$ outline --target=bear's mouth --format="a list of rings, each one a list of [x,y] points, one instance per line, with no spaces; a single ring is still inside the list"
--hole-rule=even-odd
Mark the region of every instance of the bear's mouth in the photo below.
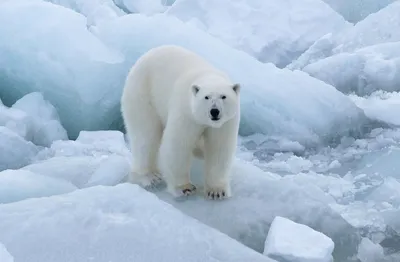
[[[219,121],[220,119],[220,117],[212,117],[211,120],[214,121]]]

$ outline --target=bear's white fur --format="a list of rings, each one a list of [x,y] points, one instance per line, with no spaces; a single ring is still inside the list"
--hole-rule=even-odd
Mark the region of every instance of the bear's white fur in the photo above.
[[[176,196],[183,194],[192,194],[196,189],[190,180],[191,161],[193,156],[204,158],[205,168],[205,195],[213,199],[231,196],[229,173],[235,153],[240,117],[239,84],[232,83],[227,76],[196,54],[179,46],[167,45],[152,49],[139,58],[128,74],[121,100],[121,109],[133,156],[132,170],[130,178],[131,182],[140,184],[145,187],[155,185],[161,181],[160,173],[164,178],[169,192]]]

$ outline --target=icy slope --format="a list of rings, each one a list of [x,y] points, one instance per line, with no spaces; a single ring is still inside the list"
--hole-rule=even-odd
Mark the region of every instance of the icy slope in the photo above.
[[[58,114],[53,106],[39,93],[31,93],[19,99],[11,108],[5,107],[0,100],[0,170],[19,168],[30,163],[43,146],[50,146],[54,141],[67,139],[67,133],[60,123]]]
[[[248,162],[237,159],[234,163],[232,170],[232,191],[234,195],[231,199],[221,202],[211,202],[206,200],[202,194],[202,161],[195,161],[192,171],[192,178],[199,190],[197,195],[185,201],[176,201],[164,191],[155,192],[161,199],[171,204],[181,211],[222,232],[248,246],[260,252],[264,251],[264,244],[271,223],[276,216],[282,216],[299,223],[304,224],[330,237],[335,243],[334,257],[340,261],[354,255],[360,240],[359,233],[351,226],[336,212],[331,209],[330,205],[336,203],[332,195],[323,191],[319,186],[317,181],[322,182],[327,180],[319,180],[317,176],[313,182],[307,180],[303,183],[296,176],[284,180],[275,174],[262,171]]]
[[[6,170],[1,172],[0,173],[0,204],[15,202],[29,198],[43,197],[67,193],[71,192],[77,189],[74,185],[67,181],[44,176],[39,173],[35,173],[24,170]]]
[[[297,57],[315,41],[327,33],[338,32],[351,26],[343,18],[322,1],[318,0],[283,0],[279,1],[273,0],[255,0],[251,1],[243,0],[177,0],[166,13],[174,16],[185,22],[196,25],[231,46],[246,52],[263,62],[271,62],[280,67],[284,67]]]
[[[195,161],[192,171],[192,178],[199,190],[197,195],[184,201],[172,198],[164,189],[153,191],[160,198],[184,213],[222,232],[248,246],[262,253],[270,224],[277,215],[284,216],[296,222],[304,224],[329,236],[335,243],[334,258],[343,259],[355,254],[360,240],[358,232],[335,211],[329,206],[352,192],[353,186],[350,182],[332,177],[327,177],[313,173],[282,177],[273,173],[264,172],[251,163],[236,158],[232,172],[233,197],[227,201],[217,202],[207,201],[202,194],[202,161]],[[47,178],[52,181],[59,180],[61,184],[65,182],[81,188],[103,185],[114,186],[124,180],[129,171],[129,153],[125,147],[122,151],[118,145],[121,138],[111,131],[107,132],[84,132],[79,141],[60,141],[56,143],[49,149],[45,149],[40,152],[40,158],[47,159],[24,167],[21,171],[25,172],[30,171],[43,176],[43,182]],[[38,196],[37,187],[26,179],[26,183],[14,184],[12,190],[19,200]],[[85,143],[91,140],[96,141],[92,143]],[[32,184],[31,188],[24,185]]]
[[[87,18],[87,24],[89,25],[96,24],[102,21],[114,18],[120,16],[127,14],[120,7],[116,5],[116,1],[110,0],[41,0],[56,4],[70,9],[75,11],[83,15]]]
[[[337,54],[310,64],[304,67],[303,70],[312,76],[334,86],[340,91],[344,93],[349,93],[353,92],[359,95],[368,95],[377,90],[392,91],[400,91],[400,41],[375,45],[359,49],[354,52],[345,52]]]
[[[0,171],[7,169],[14,168],[20,168],[30,163],[40,149],[31,142],[27,141],[12,130],[4,126],[0,126]]]
[[[3,38],[0,42],[0,95],[3,99],[4,104],[9,106],[22,95],[35,91],[41,92],[58,110],[62,122],[72,138],[82,129],[107,127],[118,115],[118,110],[115,103],[119,98],[124,75],[119,64],[124,58],[117,53],[112,51],[87,30],[85,17],[71,10],[61,6],[39,1],[7,1],[0,4],[0,34]]]
[[[115,187],[106,187],[100,186],[78,191],[60,196],[22,201],[17,203],[0,206],[0,240],[13,255],[16,261],[43,262],[55,262],[80,261],[88,259],[98,262],[116,261],[120,262],[143,261],[149,262],[168,261],[184,262],[189,261],[216,261],[236,262],[248,261],[271,262],[274,261],[256,252],[229,238],[225,235],[185,215],[159,200],[153,195],[134,185],[123,184]]]
[[[355,25],[342,31],[325,36],[318,40],[304,53],[287,67],[293,69],[300,69],[307,65],[320,59],[344,52],[352,53],[358,49],[374,45],[400,41],[400,16],[398,15],[400,11],[400,1],[395,1],[378,12],[370,15]],[[326,56],[321,55],[322,53]]]
[[[356,104],[358,106],[363,109],[365,113],[368,117],[372,119],[376,119],[387,123],[391,125],[400,126],[400,117],[399,119],[400,111],[400,92],[394,92],[390,93],[388,92],[378,91],[373,93],[367,97],[361,97],[354,95],[349,96]]]

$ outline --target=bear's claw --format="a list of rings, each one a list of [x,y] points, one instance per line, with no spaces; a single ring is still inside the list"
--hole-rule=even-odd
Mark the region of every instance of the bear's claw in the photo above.
[[[196,187],[192,184],[188,183],[190,184],[188,184],[181,186],[180,185],[180,189],[183,195],[187,196],[191,195],[196,191]]]
[[[211,190],[207,190],[207,195],[208,199],[219,200],[219,199],[223,199],[227,197],[227,195],[225,191],[226,190],[220,189],[209,189]]]

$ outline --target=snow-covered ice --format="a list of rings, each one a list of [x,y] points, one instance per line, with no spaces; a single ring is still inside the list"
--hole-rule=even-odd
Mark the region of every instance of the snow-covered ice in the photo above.
[[[339,53],[346,52],[351,54],[357,50],[366,47],[388,43],[400,42],[400,18],[398,14],[400,11],[400,1],[394,1],[394,2],[377,12],[370,15],[352,27],[350,27],[336,33],[331,33],[324,36],[318,40],[304,53],[296,60],[291,63],[287,68],[296,69],[300,69],[311,63],[315,62],[319,60]],[[389,50],[391,53],[397,47],[390,49]],[[388,48],[388,46],[382,46],[382,49]]]
[[[376,152],[376,154],[372,155],[367,158],[363,160],[363,162],[359,164],[359,169],[356,170],[357,173],[362,174],[372,175],[376,174],[380,175],[384,177],[395,177],[400,179],[400,164],[397,160],[400,156],[400,148],[396,147],[392,148],[388,147],[383,149]]]
[[[271,166],[267,166],[271,161],[292,167],[281,173],[285,176],[278,180],[282,183],[289,182],[301,186],[305,186],[306,191],[311,192],[312,184],[336,201],[332,202],[318,194],[319,198],[330,205],[334,213],[338,214],[362,235],[385,247],[385,261],[398,261],[398,240],[400,236],[400,225],[398,221],[400,202],[400,193],[396,153],[400,147],[400,129],[388,129],[376,128],[367,136],[360,139],[342,139],[342,143],[338,147],[332,148],[323,148],[320,152],[304,155],[291,165],[287,165],[287,159],[293,157],[288,153],[275,153],[266,158],[258,152],[268,150],[258,144],[259,148],[248,150],[245,158],[266,171],[272,171]],[[296,164],[312,162],[307,170],[296,174]],[[336,250],[341,240],[334,240]],[[320,230],[307,223],[302,223],[308,225],[315,229]],[[322,172],[315,175],[315,171]],[[343,261],[353,261],[349,259]],[[277,215],[286,216],[278,213]],[[335,261],[339,258],[335,257]]]
[[[301,224],[296,223],[284,217],[276,216],[271,224],[265,244],[264,254],[279,261],[302,262],[332,262],[332,252],[334,248],[334,243],[330,238],[321,233],[316,231],[309,227]]]
[[[370,238],[379,243],[380,242],[385,239],[387,228],[387,224],[384,219],[383,215],[387,210],[392,210],[391,206],[384,203],[377,202],[371,201],[355,201],[349,204],[334,204],[330,206],[336,211],[334,212],[340,213],[342,217],[362,234],[362,236]]]
[[[124,135],[122,132],[118,131],[112,131],[108,130],[106,131],[102,130],[96,131],[88,131],[82,130],[75,141],[85,144],[100,144],[104,146],[109,146],[118,145],[120,146],[125,145],[125,140]]]
[[[283,183],[285,181],[299,185],[305,188],[309,188],[308,190],[313,189],[310,185],[314,185],[327,194],[330,197],[325,197],[325,199],[328,199],[331,197],[339,202],[343,201],[355,191],[355,187],[353,181],[349,181],[345,179],[335,176],[332,174],[325,174],[325,175],[311,171],[306,172],[308,173],[301,172],[303,173],[293,172],[292,174],[284,176],[282,179]],[[322,201],[324,198],[321,197]]]
[[[400,126],[400,92],[391,92],[377,91],[366,97],[361,97],[354,95],[349,96],[355,103],[359,107],[363,109],[365,113],[369,118],[381,121],[391,125]]]
[[[192,178],[199,190],[197,195],[185,201],[177,201],[164,191],[155,192],[161,199],[171,204],[186,214],[222,232],[259,252],[263,251],[269,227],[275,216],[282,216],[315,229],[332,238],[336,245],[334,253],[335,258],[344,260],[348,257],[355,255],[360,239],[359,232],[355,229],[336,212],[331,209],[330,205],[336,203],[334,197],[339,194],[332,189],[334,196],[330,195],[322,190],[323,185],[319,186],[312,183],[297,182],[296,179],[288,180],[281,179],[275,175],[270,175],[246,161],[236,159],[232,171],[232,187],[233,197],[227,201],[219,202],[209,202],[202,196],[202,172],[201,161],[195,161],[192,171]]]
[[[293,155],[288,156],[284,156],[284,154],[283,153],[281,158],[278,154],[275,154],[275,159],[272,160],[264,165],[264,167],[268,169],[277,173],[299,173],[303,171],[308,171],[312,166],[312,165],[311,161],[303,159],[303,158]]]
[[[26,140],[32,140],[33,134],[33,125],[34,125],[32,117],[26,113],[20,110],[14,108],[10,108],[0,105],[0,125],[9,129],[14,132],[21,137]]]
[[[284,217],[322,233],[334,241],[333,259],[342,262],[400,262],[400,167],[398,161],[400,150],[399,108],[400,8],[399,1],[383,0],[379,2],[330,0],[324,0],[351,22],[364,19],[352,26],[320,0],[294,1],[255,0],[213,1],[205,0],[179,1],[169,9],[174,0],[0,0],[0,204],[0,239],[7,251],[0,246],[0,262],[12,255],[16,261],[42,262],[90,260],[103,261],[159,261],[160,256],[167,261],[272,261],[262,254],[269,230],[275,217]],[[202,194],[202,161],[197,160],[192,168],[194,181],[199,193],[186,199],[173,199],[162,187],[148,192],[134,185],[123,184],[130,169],[131,155],[122,130],[119,101],[125,76],[138,57],[151,48],[162,44],[178,44],[200,54],[242,84],[242,121],[237,153],[232,172],[233,197],[224,201],[207,201]],[[322,244],[305,240],[301,243],[312,247],[298,251],[303,254]],[[286,69],[279,69],[271,63],[263,63],[258,60],[275,62],[279,66],[289,64]],[[281,236],[288,232],[286,228],[275,232]],[[290,255],[297,250],[284,250]]]
[[[258,251],[262,252],[269,225],[276,215],[282,215],[301,223],[317,228],[338,242],[338,257],[344,257],[351,256],[358,244],[358,233],[342,218],[329,207],[330,203],[335,203],[336,198],[342,198],[347,192],[342,190],[346,187],[342,182],[333,180],[329,181],[320,176],[310,175],[309,178],[298,176],[291,178],[287,176],[283,179],[278,175],[271,173],[265,172],[249,163],[237,158],[233,170],[233,187],[234,197],[226,202],[220,203],[210,203],[201,194],[188,201],[176,201],[164,191],[155,192],[161,199],[171,204],[178,209],[202,222],[219,230],[231,237]],[[54,151],[53,147],[44,151],[53,151],[42,155],[45,159],[26,166],[22,170],[31,171],[44,177],[66,182],[78,188],[92,187],[98,185],[115,185],[123,181],[129,171],[129,155],[119,154],[118,150],[112,150],[113,141],[121,141],[120,133],[113,131],[83,132],[78,141],[60,141],[53,143],[59,147]],[[202,172],[201,161],[196,161],[193,170],[193,178],[200,193],[202,186]],[[110,141],[103,144],[103,151],[91,148],[93,143],[83,144],[82,141]],[[329,221],[335,227],[329,227],[322,221]],[[351,184],[344,190],[352,191]],[[314,210],[313,214],[308,214],[310,209]],[[233,216],[228,214],[243,214]]]
[[[60,5],[73,10],[83,15],[88,18],[88,25],[93,25],[107,20],[108,19],[113,19],[119,16],[125,15],[128,13],[141,13],[149,15],[162,12],[167,8],[164,4],[165,0],[44,0],[55,4]]]
[[[50,146],[53,141],[58,140],[67,140],[67,135],[66,131],[61,124],[56,109],[46,100],[43,97],[40,93],[31,93],[24,96],[13,104],[11,108],[8,108],[3,105],[0,105],[0,125],[8,128],[26,140],[31,142],[39,146]]]
[[[89,181],[95,173],[103,172],[106,170],[99,170],[100,167],[106,166],[108,161],[115,158],[120,159],[121,157],[113,156],[105,156],[101,157],[91,156],[78,156],[72,157],[58,156],[60,157],[55,157],[28,165],[22,168],[24,170],[28,170],[48,177],[65,180],[80,188],[84,187]],[[122,178],[127,174],[126,170],[126,166],[122,165],[114,166],[114,167],[110,176],[111,179],[117,179],[122,176]],[[117,159],[116,163],[120,163]],[[113,163],[115,163],[114,159]]]
[[[125,181],[130,171],[130,167],[129,163],[126,158],[119,156],[110,156],[103,161],[101,163],[97,168],[91,175],[90,179],[88,181],[85,186],[87,187],[97,185],[103,185],[112,186],[124,181]],[[114,174],[111,177],[110,174]]]
[[[202,181],[202,173],[201,161],[196,161],[193,170],[193,179],[199,189],[199,195],[187,201],[176,201],[168,194],[164,190],[155,192],[159,197],[184,213],[222,232],[248,246],[262,253],[269,226],[275,216],[280,215],[287,217],[297,222],[306,224],[326,234],[338,243],[336,256],[340,258],[351,256],[356,252],[359,241],[359,236],[357,231],[339,215],[328,206],[335,203],[335,198],[340,199],[352,189],[351,184],[346,186],[342,181],[326,180],[321,176],[310,175],[309,178],[297,176],[282,178],[276,174],[265,172],[248,162],[236,159],[233,170],[233,187],[234,197],[225,202],[211,203],[201,195]],[[119,137],[115,131],[101,132],[84,132],[80,137],[80,141],[110,141],[103,144],[103,150],[93,149],[91,144],[83,144],[77,141],[59,141],[53,144],[58,145],[57,151],[44,154],[48,159],[39,161],[25,167],[21,170],[34,172],[44,177],[66,182],[78,188],[92,187],[98,185],[115,185],[123,181],[129,171],[129,157],[112,150],[112,141],[118,141]],[[90,134],[94,135],[91,140]],[[36,197],[32,195],[26,197]]]
[[[158,198],[135,185],[122,184],[115,187],[98,186],[55,197],[27,200],[0,206],[0,241],[5,244],[16,261],[45,262],[81,261],[86,258],[97,262],[160,261],[216,261],[236,262],[247,261],[273,261],[233,240],[221,233],[177,211],[173,207],[158,200]]]
[[[46,160],[53,157],[78,157],[82,156],[103,157],[107,157],[110,155],[115,155],[127,158],[131,158],[130,152],[124,139],[123,133],[119,131],[81,131],[77,140],[68,140],[66,141],[60,140],[53,142],[50,148],[44,148],[35,156],[35,161]]]
[[[30,141],[27,141],[16,133],[4,126],[0,126],[0,171],[7,169],[20,168],[30,163],[39,151],[40,149]]]
[[[81,131],[78,137],[75,141],[55,141],[50,148],[45,148],[38,153],[34,159],[35,162],[22,168],[24,169],[39,173],[46,176],[65,180],[80,188],[96,185],[115,185],[124,180],[130,169],[130,154],[122,132],[118,131]]]
[[[87,18],[87,24],[88,26],[96,24],[100,22],[120,16],[125,15],[125,11],[115,4],[118,1],[108,0],[43,0],[45,1],[65,7],[73,10],[83,15]]]
[[[6,170],[1,172],[0,173],[0,204],[14,202],[26,199],[28,198],[43,197],[72,192],[78,188],[66,181],[53,178],[42,175],[39,173],[35,173],[24,170]]]
[[[400,41],[400,18],[398,14],[400,10],[400,1],[394,1],[394,2],[377,12],[370,15],[358,23],[353,27],[348,28],[341,32],[336,33],[335,36],[336,46],[333,53],[354,51],[360,48],[383,43]]]
[[[385,235],[385,239],[384,240],[380,242],[380,245],[386,249],[386,253],[392,253],[397,254],[397,258],[400,258],[400,248],[399,243],[400,227],[400,223],[399,219],[400,211],[399,209],[395,209],[390,210],[385,210],[382,214],[385,224],[387,225],[388,231]]]
[[[400,207],[400,176],[397,174],[390,174],[398,177],[396,178],[391,176],[387,177],[385,177],[380,185],[372,190],[370,193],[365,196],[365,199],[370,201],[381,202],[385,202],[394,206],[396,206]]]
[[[53,141],[60,140],[64,140],[68,139],[66,130],[64,128],[60,123],[58,114],[54,106],[47,101],[43,98],[42,94],[35,92],[26,95],[17,101],[12,107],[12,108],[20,110],[24,112],[28,115],[32,117],[33,122],[32,131],[32,137],[30,140],[35,144],[41,146],[50,146]]]
[[[113,0],[113,1],[117,6],[123,10],[128,13],[140,13],[148,15],[150,15],[163,12],[166,8],[165,3],[164,5],[165,0]]]
[[[280,67],[284,67],[303,52],[315,41],[327,33],[338,32],[350,27],[349,23],[322,1],[318,0],[287,0],[283,1],[269,0],[255,0],[251,1],[243,0],[178,0],[165,12],[169,15],[173,15],[183,21],[199,27],[233,47],[246,52],[263,62],[271,62]]]
[[[335,43],[333,38],[332,33],[328,33],[316,41],[304,52],[296,59],[285,67],[292,70],[299,69],[303,69],[306,65],[311,64],[320,60],[328,57],[332,55],[332,51],[335,46]]]
[[[90,32],[87,27],[86,17],[65,7],[42,1],[6,1],[0,3],[0,34],[3,38],[0,42],[0,70],[1,74],[0,87],[0,95],[4,104],[9,106],[17,100],[20,96],[34,91],[41,92],[46,99],[57,108],[62,123],[69,133],[70,137],[76,137],[80,130],[108,128],[118,115],[119,111],[115,101],[119,100],[125,72],[119,64],[125,59],[119,53],[110,49]]]
[[[359,49],[353,53],[346,52],[337,54],[310,64],[304,67],[303,70],[313,76],[335,87],[342,92],[347,93],[354,92],[359,95],[367,95],[377,90],[392,91],[400,91],[400,60],[400,42],[394,42],[375,45]]]
[[[9,253],[2,243],[0,243],[0,261],[5,262],[14,262],[14,259]]]
[[[43,97],[40,93],[30,93],[20,99],[9,108],[0,103],[0,170],[19,168],[30,163],[36,156],[43,146],[50,146],[54,140],[67,140],[67,134],[65,130],[58,119],[58,115],[54,107],[47,101]]]

